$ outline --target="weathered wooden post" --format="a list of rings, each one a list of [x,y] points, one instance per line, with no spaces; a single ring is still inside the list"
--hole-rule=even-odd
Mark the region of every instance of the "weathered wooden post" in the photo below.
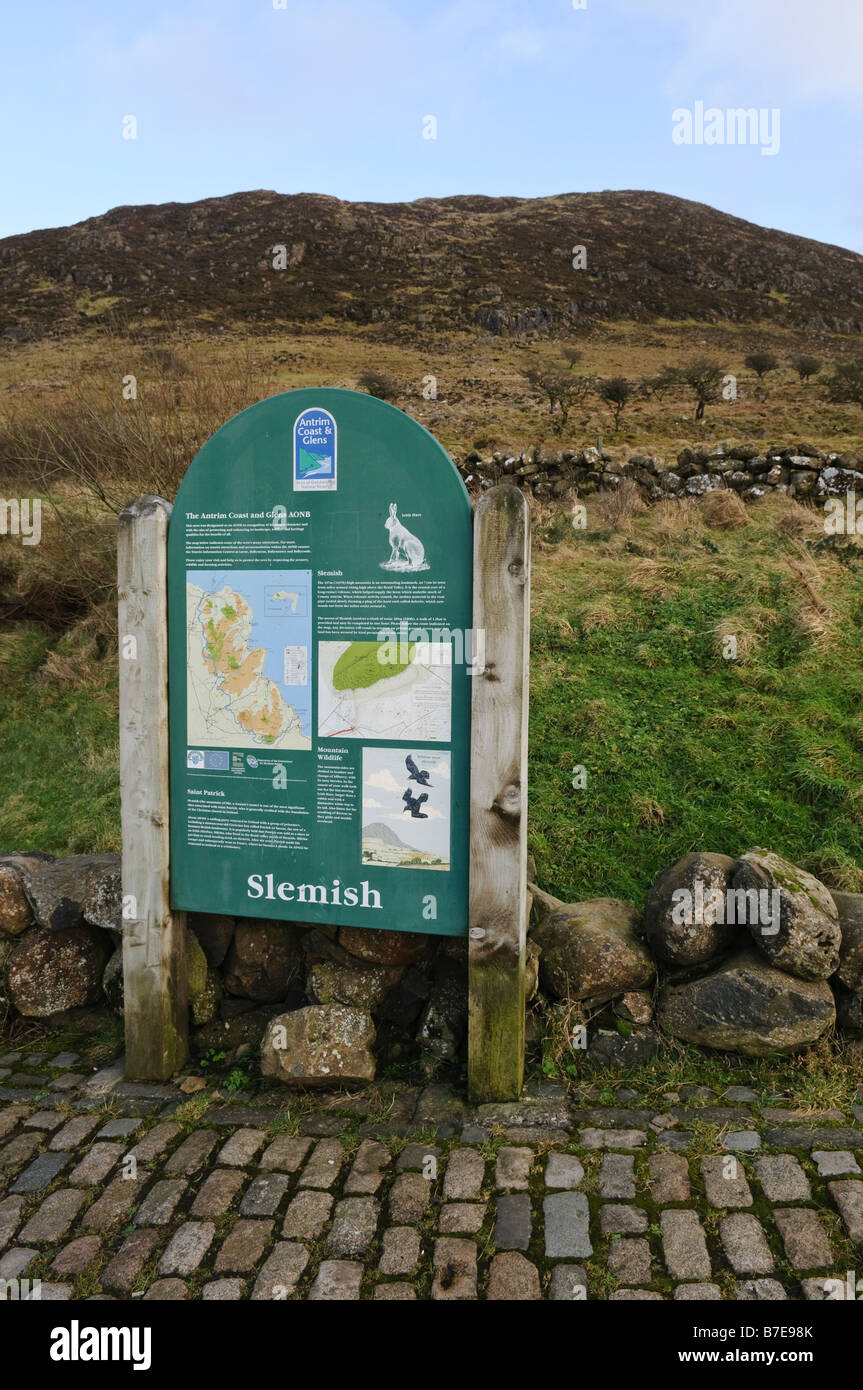
[[[118,607],[122,869],[126,1063],[127,1077],[143,1080],[165,1080],[185,1062],[188,1050],[188,1020],[184,913],[172,913],[170,906],[169,765],[167,585],[167,535],[172,506],[160,498],[145,495],[120,512],[118,546]]]
[[[474,1102],[518,1099],[521,1091],[524,1065],[525,1006],[527,769],[530,549],[529,509],[522,493],[514,485],[500,485],[489,490],[476,505],[474,528],[474,629],[485,631],[485,672],[474,679],[472,699],[469,932],[469,1095]]]

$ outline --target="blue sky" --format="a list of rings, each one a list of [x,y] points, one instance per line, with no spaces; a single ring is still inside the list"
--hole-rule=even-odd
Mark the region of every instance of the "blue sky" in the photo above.
[[[461,193],[536,195],[604,189],[653,189],[701,201],[759,223],[863,251],[863,170],[861,166],[863,3],[858,0],[589,0],[578,10],[571,0],[192,0],[144,4],[119,0],[43,0],[6,12],[0,101],[4,138],[0,236],[79,221],[121,204],[187,201],[259,187],[384,202]],[[765,157],[756,146],[674,144],[671,113],[699,102],[708,106],[780,109],[780,153]],[[123,118],[136,117],[137,138],[122,139]],[[423,139],[423,117],[437,119],[437,139]]]

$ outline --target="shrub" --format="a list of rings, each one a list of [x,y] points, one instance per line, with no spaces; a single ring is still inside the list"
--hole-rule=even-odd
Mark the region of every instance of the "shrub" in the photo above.
[[[760,382],[765,375],[779,368],[779,360],[773,353],[763,350],[759,350],[747,355],[744,360],[745,366],[756,373]]]
[[[377,398],[390,402],[394,401],[400,392],[397,382],[392,377],[380,370],[372,368],[363,371],[358,378],[358,385],[359,389]]]

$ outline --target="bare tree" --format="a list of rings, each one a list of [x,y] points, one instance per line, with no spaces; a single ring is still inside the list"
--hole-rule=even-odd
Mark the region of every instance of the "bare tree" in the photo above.
[[[549,414],[559,411],[555,426],[559,432],[566,426],[570,411],[576,404],[584,400],[594,386],[593,377],[575,376],[569,368],[560,363],[550,363],[534,362],[525,369],[523,375],[533,389],[548,400]]]
[[[596,388],[596,393],[603,402],[608,405],[612,412],[615,432],[619,430],[621,414],[633,395],[633,386],[625,377],[614,377],[600,382]]]
[[[725,374],[723,369],[710,362],[699,360],[680,368],[680,380],[695,394],[696,400],[695,420],[703,420],[707,405],[714,404],[720,399],[722,382]]]

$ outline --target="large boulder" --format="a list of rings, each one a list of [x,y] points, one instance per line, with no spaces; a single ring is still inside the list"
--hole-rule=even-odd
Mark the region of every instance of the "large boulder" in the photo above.
[[[276,1002],[284,999],[292,985],[300,979],[302,968],[301,929],[294,924],[264,919],[239,919],[225,963],[224,985],[229,994],[263,1003]]]
[[[338,934],[339,944],[352,955],[368,962],[390,966],[403,966],[415,963],[423,957],[429,945],[429,936],[424,933],[371,928],[342,927]]]
[[[738,928],[725,922],[726,891],[736,862],[728,856],[713,853],[695,852],[686,855],[667,868],[655,882],[647,897],[644,915],[644,930],[654,955],[665,963],[678,966],[690,966],[714,960],[731,946]]]
[[[31,905],[37,925],[47,930],[60,931],[80,925],[85,920],[96,926],[122,931],[120,876],[120,856],[116,854],[98,855],[77,855],[55,860],[47,860],[21,857],[19,861],[23,886]]]
[[[619,899],[602,898],[573,904],[560,904],[533,927],[532,936],[541,948],[540,973],[543,989],[556,998],[604,1002],[622,993],[647,987],[654,977],[655,967],[646,946],[639,938],[640,917],[635,908]]]
[[[835,1006],[832,992],[827,981],[804,981],[768,964],[757,952],[748,948],[726,960],[704,976],[685,983],[667,983],[660,992],[657,1011],[658,1024],[668,1034],[683,1041],[713,1049],[737,1051],[754,1056],[791,1051],[815,1041],[835,1022]]]
[[[747,852],[737,861],[732,877],[732,887],[749,895],[747,906],[738,912],[759,950],[777,968],[805,980],[825,980],[837,970],[840,957],[841,932],[836,905],[828,889],[816,878],[774,852],[757,848]],[[759,909],[755,910],[754,892],[758,894]]]
[[[278,1015],[270,1021],[262,1042],[261,1069],[263,1074],[295,1087],[330,1087],[361,1084],[375,1080],[375,1061],[371,1050],[375,1039],[375,1029],[370,1015],[364,1011],[341,1005],[309,1005],[292,1012]]]
[[[850,991],[863,994],[863,895],[830,890],[837,909],[841,934],[840,959],[837,973],[839,981]]]
[[[112,951],[112,938],[97,928],[84,924],[57,931],[38,927],[30,929],[18,938],[7,964],[8,986],[12,1002],[17,1011],[26,1017],[47,1017],[73,1008],[97,1003],[102,994],[102,979],[106,963]]]
[[[370,1013],[377,1009],[403,973],[404,967],[390,967],[357,960],[345,963],[328,960],[312,961],[308,974],[306,988],[310,999],[321,1004],[339,1003],[358,1008]]]

